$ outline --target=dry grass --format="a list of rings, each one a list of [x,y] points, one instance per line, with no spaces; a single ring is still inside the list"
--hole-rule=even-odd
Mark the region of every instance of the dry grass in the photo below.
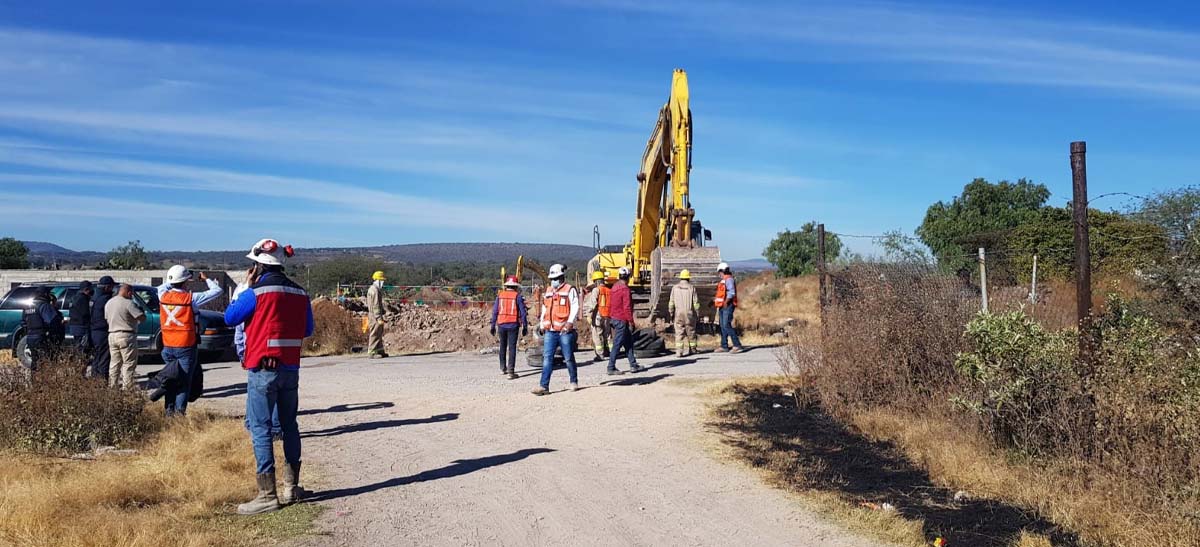
[[[272,514],[248,518],[233,516],[233,506],[253,495],[254,459],[241,420],[194,412],[185,420],[176,421],[133,456],[105,457],[91,462],[9,454],[0,455],[0,543],[28,546],[64,547],[181,545],[185,546],[256,545],[306,533],[320,509],[317,505],[300,504]]]
[[[747,331],[777,332],[790,319],[795,327],[818,326],[820,322],[819,295],[819,282],[817,276],[813,275],[793,278],[776,278],[773,273],[766,272],[741,280],[738,286],[739,294],[739,303],[734,322]]]

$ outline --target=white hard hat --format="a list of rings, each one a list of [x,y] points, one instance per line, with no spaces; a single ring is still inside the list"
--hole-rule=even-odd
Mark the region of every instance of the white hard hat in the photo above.
[[[717,267],[718,272],[719,271],[723,271],[729,268],[729,264],[725,262],[721,262]]]
[[[283,264],[287,257],[293,256],[294,253],[291,246],[281,246],[276,240],[270,239],[262,239],[252,247],[250,253],[246,255],[249,259],[262,264],[272,266],[279,266]]]
[[[552,279],[563,277],[565,274],[565,267],[560,264],[555,264],[550,267],[548,274],[548,277]]]
[[[182,265],[174,265],[168,270],[166,278],[167,283],[171,284],[175,284],[187,281],[191,279],[193,275],[193,273]]]
[[[630,276],[630,270],[626,267],[621,267],[618,271],[618,276],[621,277],[626,277]]]

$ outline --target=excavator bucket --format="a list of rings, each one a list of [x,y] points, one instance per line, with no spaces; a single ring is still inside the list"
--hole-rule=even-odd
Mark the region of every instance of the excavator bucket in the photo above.
[[[698,247],[694,248],[676,247],[660,247],[652,252],[652,277],[650,302],[652,316],[671,320],[667,317],[671,286],[678,282],[679,272],[685,269],[689,270],[692,284],[696,287],[701,306],[700,317],[712,317],[715,311],[712,302],[716,292],[716,285],[720,278],[716,268],[721,262],[719,247]]]

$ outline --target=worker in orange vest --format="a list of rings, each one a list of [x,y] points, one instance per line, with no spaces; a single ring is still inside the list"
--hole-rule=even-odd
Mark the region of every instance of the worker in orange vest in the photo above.
[[[177,365],[183,374],[181,381],[167,388],[164,399],[166,416],[185,415],[193,378],[200,366],[197,353],[198,332],[197,311],[203,305],[221,296],[223,292],[219,284],[201,272],[198,279],[206,283],[207,290],[195,293],[187,291],[187,284],[193,277],[193,272],[182,265],[174,265],[168,270],[165,283],[157,288],[160,305],[160,327],[163,347],[161,355],[166,366]]]
[[[552,373],[555,354],[557,349],[561,348],[569,376],[570,388],[573,392],[578,390],[577,370],[574,355],[577,334],[574,325],[579,315],[580,305],[578,291],[565,281],[565,267],[560,264],[554,264],[550,269],[548,274],[551,284],[543,294],[543,301],[538,331],[544,337],[543,356],[543,368],[539,387],[532,390],[535,395],[545,395],[549,393],[549,381]]]
[[[718,283],[714,305],[718,310],[720,330],[720,347],[715,351],[738,353],[744,351],[739,338],[733,325],[733,316],[738,303],[736,289],[736,283],[730,267],[727,263],[722,262],[718,267],[718,272],[722,277]],[[732,341],[732,350],[729,346]]]
[[[492,312],[490,332],[495,337],[499,331],[499,356],[501,372],[506,375],[508,379],[516,379],[515,366],[519,338],[528,334],[527,315],[525,300],[520,292],[520,283],[516,276],[509,276],[505,282],[502,290],[497,295]]]
[[[603,270],[596,270],[591,277],[592,283],[583,303],[583,314],[591,328],[591,339],[595,354],[593,361],[598,362],[605,360],[609,352],[609,340],[610,328],[609,321],[610,309],[609,302],[611,289],[607,285]]]

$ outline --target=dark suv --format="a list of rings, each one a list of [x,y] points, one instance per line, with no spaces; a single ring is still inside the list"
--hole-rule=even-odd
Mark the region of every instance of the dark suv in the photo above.
[[[64,317],[69,316],[69,303],[79,290],[79,282],[23,284],[13,289],[0,300],[0,350],[8,349],[27,366],[29,362],[29,351],[25,343],[25,335],[22,323],[22,311],[32,306],[32,298],[39,287],[49,287]],[[162,340],[159,319],[159,304],[156,288],[142,285],[135,285],[133,299],[136,305],[146,312],[146,320],[140,324],[137,336],[139,350],[144,354],[161,352]],[[223,354],[232,347],[234,330],[225,324],[223,314],[208,310],[200,310],[197,318],[200,331],[198,348],[209,355]],[[73,338],[68,334],[68,342]]]

